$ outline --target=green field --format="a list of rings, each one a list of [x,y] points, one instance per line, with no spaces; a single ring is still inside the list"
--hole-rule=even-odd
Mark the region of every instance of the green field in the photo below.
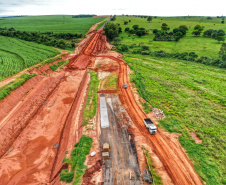
[[[17,39],[8,37],[0,36],[0,67],[0,80],[13,75],[24,69],[34,65],[38,63],[47,58],[53,57],[54,56],[60,53],[59,51],[53,48],[46,46],[30,42],[24,41]]]
[[[13,27],[17,30],[23,31],[42,32],[67,33],[80,33],[84,35],[90,28],[95,23],[103,21],[106,17],[88,18],[72,18],[72,16],[66,15],[51,15],[49,16],[34,16],[6,18],[3,19],[5,20],[0,20],[0,27],[4,28],[5,27],[9,28]]]
[[[205,182],[209,185],[225,184],[226,160],[225,154],[226,140],[226,129],[225,125],[226,119],[225,109],[226,101],[226,70],[212,67],[201,64],[172,59],[153,58],[149,56],[128,54],[124,54],[127,63],[134,72],[131,79],[136,85],[141,96],[154,107],[162,109],[166,115],[166,118],[159,123],[161,123],[160,127],[164,127],[168,131],[183,134],[179,138],[179,140],[182,145],[187,151],[191,160],[192,160],[196,170]],[[191,136],[190,132],[195,132],[203,140],[203,144],[196,144],[194,140]]]
[[[120,35],[120,37],[124,37],[120,43],[129,45],[133,44],[137,44],[137,45],[141,44],[149,46],[151,51],[157,51],[162,50],[169,53],[178,52],[196,52],[200,57],[205,56],[213,58],[217,58],[222,42],[220,44],[218,41],[211,38],[205,38],[201,36],[199,37],[195,37],[191,34],[194,30],[194,26],[198,24],[205,27],[203,32],[208,29],[212,29],[217,30],[221,29],[226,31],[226,24],[221,24],[221,19],[217,18],[213,18],[212,20],[208,20],[204,17],[182,18],[171,18],[159,17],[155,18],[149,23],[146,18],[135,17],[119,16],[114,23],[119,23],[123,31]],[[169,25],[171,32],[175,28],[179,27],[181,25],[186,25],[189,29],[185,37],[178,42],[157,41],[153,41],[154,36],[155,36],[152,32],[153,29],[161,29],[162,22]],[[124,31],[126,27],[132,28],[133,25],[139,25],[139,27],[142,27],[149,31],[149,34],[141,37],[135,36],[129,34]],[[127,25],[124,25],[124,21],[128,21],[131,20]]]

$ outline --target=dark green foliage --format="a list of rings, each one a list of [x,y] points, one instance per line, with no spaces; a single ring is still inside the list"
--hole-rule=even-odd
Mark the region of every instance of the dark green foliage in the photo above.
[[[167,31],[170,30],[170,29],[166,23],[163,23],[161,27],[161,28],[163,31]]]
[[[60,181],[63,181],[69,183],[73,180],[74,176],[74,173],[72,172],[68,172],[68,169],[63,169],[60,174]]]
[[[136,30],[138,30],[139,26],[140,25],[133,25],[133,29]]]
[[[119,29],[118,25],[110,22],[106,24],[104,28],[105,33],[108,40],[111,41],[116,37],[118,37],[119,33]]]
[[[152,16],[148,16],[147,21],[150,21],[148,22],[152,21],[153,17],[152,19]]]
[[[63,163],[64,162],[66,162],[70,164],[71,166],[71,170],[69,173],[67,168],[61,171],[60,176],[60,180],[68,183],[72,181],[74,176],[74,170],[75,172],[75,179],[73,183],[73,185],[79,183],[81,178],[85,172],[84,173],[84,169],[87,167],[84,164],[84,163],[86,159],[86,155],[88,155],[90,151],[92,144],[93,141],[92,138],[84,135],[83,134],[78,143],[76,143],[74,147],[75,147],[72,151],[71,155],[71,159],[64,159]]]
[[[114,15],[111,20],[111,21],[115,21],[116,19],[116,15]]]
[[[211,37],[219,41],[224,41],[225,40],[224,35],[225,37],[225,31],[224,30],[220,30],[216,31],[218,30],[208,29],[210,30],[206,30],[203,34],[204,37]]]
[[[185,25],[178,26],[180,27],[178,28],[183,29],[187,31],[188,29],[189,28]]]
[[[95,14],[91,15],[93,14],[82,14],[78,15],[73,15],[72,18],[84,18],[96,16]]]
[[[131,28],[127,27],[125,28],[125,32],[129,31],[130,29]]]
[[[0,90],[0,100],[3,99],[7,96],[14,90],[21,86],[22,85],[28,80],[33,77],[37,75],[35,73],[29,74],[25,73],[19,77],[15,80],[6,85],[1,87]]]
[[[196,36],[200,36],[201,32],[202,31],[197,30],[199,31],[193,31],[192,34]]]
[[[179,41],[185,34],[186,36],[186,29],[182,28],[177,28],[173,29],[173,32],[168,32],[160,30],[154,29],[153,32],[155,35],[154,41]]]
[[[57,65],[55,64],[51,65],[50,67],[52,71],[56,71],[58,67],[63,67],[61,66],[65,65],[70,61],[67,60],[65,61],[59,61]]]
[[[223,61],[226,61],[226,43],[223,43],[220,49],[219,53],[219,57],[222,58]]]
[[[51,32],[47,32],[43,33],[37,32],[17,31],[14,29],[0,28],[0,35],[5,36],[17,38],[22,40],[35,42],[39,44],[43,44],[49,46],[51,46],[63,49],[73,49],[75,46],[75,41],[72,40],[76,39],[81,38],[84,36],[82,34],[76,33],[75,34],[69,33],[58,33],[58,34]]]
[[[124,21],[124,25],[127,25],[128,23],[128,21]]]

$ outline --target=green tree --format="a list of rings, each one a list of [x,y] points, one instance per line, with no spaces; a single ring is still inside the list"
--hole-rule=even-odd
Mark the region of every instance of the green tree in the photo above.
[[[170,29],[166,23],[163,23],[161,27],[161,28],[163,31],[167,31],[170,30]]]
[[[199,31],[193,31],[192,34],[196,36],[200,36],[201,32],[202,31],[197,30]]]
[[[180,27],[178,28],[183,29],[187,31],[188,29],[189,28],[185,25],[178,26]]]
[[[140,25],[133,25],[133,29],[136,30],[138,30],[139,26]]]
[[[110,22],[106,24],[104,28],[104,29],[107,39],[111,41],[112,40],[119,35],[119,29],[118,25],[117,25],[113,23]]]
[[[219,36],[215,39],[218,40],[219,42],[222,41],[224,42],[225,40],[224,36]]]
[[[148,16],[147,21],[150,21],[148,22],[152,21],[153,17],[152,19],[152,16]]]
[[[124,25],[127,25],[128,23],[128,21],[124,21]]]
[[[199,30],[203,28],[199,25],[196,25],[194,28],[194,30]]]
[[[114,15],[111,20],[114,21],[116,20],[116,15]]]
[[[127,27],[125,28],[125,32],[129,31],[130,29],[131,28]]]
[[[226,43],[223,43],[221,47],[219,52],[219,56],[222,60],[226,61]]]
[[[222,20],[221,23],[224,24],[224,20]]]

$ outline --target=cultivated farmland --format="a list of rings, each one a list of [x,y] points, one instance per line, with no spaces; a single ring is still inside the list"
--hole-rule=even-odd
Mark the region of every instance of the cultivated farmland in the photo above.
[[[0,24],[3,29],[5,27],[9,28],[13,27],[14,29],[22,31],[37,32],[42,32],[67,33],[79,33],[85,35],[85,34],[93,24],[103,21],[106,17],[86,18],[72,18],[72,16],[66,15],[54,15],[49,16],[32,16],[22,17],[4,18],[4,20],[0,20]]]
[[[0,69],[0,80],[17,73],[22,70],[38,63],[47,58],[53,57],[54,56],[60,53],[59,51],[53,48],[46,46],[16,39],[2,36],[0,36],[0,64],[1,62]]]

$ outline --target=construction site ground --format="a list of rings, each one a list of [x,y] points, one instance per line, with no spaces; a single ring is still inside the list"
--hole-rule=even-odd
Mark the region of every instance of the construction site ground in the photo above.
[[[200,185],[204,183],[195,171],[192,163],[177,139],[176,134],[172,135],[161,129],[154,135],[150,135],[143,122],[144,118],[148,117],[139,105],[134,95],[128,75],[128,67],[119,54],[115,52],[110,52],[111,47],[107,42],[102,30],[98,31],[93,31],[87,38],[83,40],[77,49],[75,54],[68,57],[70,63],[62,69],[59,69],[55,72],[51,71],[49,64],[30,71],[34,72],[38,75],[29,80],[22,86],[17,89],[4,99],[0,101],[0,179],[0,184],[6,185],[47,184],[55,185],[67,183],[59,181],[61,169],[67,168],[67,164],[62,163],[63,157],[69,157],[75,143],[77,143],[83,134],[93,137],[94,141],[91,151],[96,151],[97,153],[95,157],[87,156],[86,164],[88,168],[83,178],[83,184],[95,185],[103,182],[107,184],[142,184],[141,178],[143,170],[147,169],[145,158],[142,147],[146,147],[151,155],[155,167],[162,178],[164,184],[187,185]],[[110,128],[103,130],[100,127],[100,111],[93,119],[93,126],[82,127],[82,119],[90,78],[88,70],[103,71],[118,74],[117,89],[104,89],[100,87],[98,93],[104,93],[106,97],[110,124]],[[110,160],[101,161],[101,144],[109,141],[111,149]],[[122,86],[127,83],[127,90]],[[95,65],[96,61],[99,61],[100,65]],[[104,61],[108,61],[108,65],[105,65]],[[157,119],[153,122],[157,123]]]

